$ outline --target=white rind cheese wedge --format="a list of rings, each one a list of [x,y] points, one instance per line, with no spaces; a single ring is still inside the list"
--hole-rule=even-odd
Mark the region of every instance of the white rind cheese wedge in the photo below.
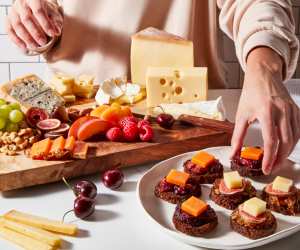
[[[241,188],[243,184],[242,182],[242,178],[237,171],[233,171],[231,172],[224,172],[224,181],[227,188],[232,189],[236,189]]]
[[[23,224],[9,220],[4,218],[0,218],[0,222],[4,227],[22,234],[32,238],[36,240],[40,241],[52,246],[56,246],[57,247],[61,245],[61,241],[60,237],[55,234],[42,229]]]
[[[154,67],[194,67],[194,58],[193,43],[183,38],[152,27],[150,27],[137,33],[132,36],[131,51],[131,79],[133,83],[137,83],[144,87],[145,87],[146,83],[146,71],[149,66]]]
[[[259,216],[260,215],[266,211],[266,202],[256,197],[250,199],[245,202],[244,201],[243,207],[243,211],[244,211],[249,214],[255,217]]]
[[[24,249],[31,250],[51,250],[55,249],[54,247],[46,244],[37,240],[31,238],[27,236],[14,231],[6,228],[2,226],[0,226],[0,237],[1,237],[24,248]]]
[[[272,184],[272,188],[273,190],[277,190],[283,192],[287,192],[285,193],[289,192],[290,189],[293,185],[293,181],[290,179],[279,176],[277,176],[273,182]]]
[[[161,114],[163,109],[165,113],[171,114],[176,119],[178,119],[180,115],[184,115],[182,114],[188,115],[223,121],[226,119],[226,114],[225,109],[222,98],[221,96],[216,99],[217,100],[201,101],[189,103],[185,103],[179,104],[175,103],[167,104],[160,104],[160,107],[155,107],[154,109],[150,110],[153,115],[155,116]]]
[[[147,101],[147,107],[149,108],[158,106],[163,103],[181,103],[201,101],[207,100],[208,85],[207,82],[207,68],[195,67],[184,68],[174,67],[150,67],[147,71],[146,81]]]
[[[68,235],[75,235],[77,232],[77,226],[73,224],[68,224],[60,222],[61,221],[52,220],[45,218],[25,213],[14,210],[12,210],[7,213],[3,215],[3,217],[9,220],[10,220],[35,227],[36,227],[54,232],[60,233]]]

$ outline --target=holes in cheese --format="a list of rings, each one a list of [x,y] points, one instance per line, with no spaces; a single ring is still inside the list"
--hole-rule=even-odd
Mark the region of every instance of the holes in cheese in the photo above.
[[[246,159],[253,160],[259,160],[263,155],[263,150],[261,148],[251,147],[244,147],[241,152],[241,157]]]
[[[251,215],[252,216],[257,217],[262,214],[266,211],[266,202],[256,197],[250,199],[245,202],[244,201],[243,207],[243,211]]]
[[[155,107],[160,105],[163,103],[185,103],[206,100],[207,98],[207,68],[194,67],[184,68],[160,67],[149,67],[147,71],[146,78],[147,103],[147,107]],[[178,70],[180,73],[180,78],[177,78],[174,74],[174,70]],[[161,82],[163,78],[165,80],[163,85]],[[165,97],[167,93],[168,98]]]
[[[233,171],[231,172],[224,172],[224,181],[227,188],[232,189],[237,189],[242,188],[243,184],[243,182],[242,178],[237,171]]]
[[[195,155],[193,156],[191,162],[201,167],[205,168],[207,167],[215,161],[215,157],[212,155],[204,151],[200,151]]]
[[[160,83],[161,85],[165,85],[166,84],[166,80],[162,78],[161,80],[160,78]]]
[[[293,185],[293,181],[290,179],[279,176],[277,176],[273,182],[272,185],[272,189],[274,190],[288,193],[290,190],[290,189]]]
[[[193,196],[191,196],[188,200],[184,201],[181,205],[181,208],[182,210],[190,215],[197,217],[198,216],[207,210],[208,206],[205,202]]]
[[[185,186],[186,183],[190,176],[189,174],[179,171],[172,169],[169,173],[166,178],[166,180],[168,183],[180,186]]]

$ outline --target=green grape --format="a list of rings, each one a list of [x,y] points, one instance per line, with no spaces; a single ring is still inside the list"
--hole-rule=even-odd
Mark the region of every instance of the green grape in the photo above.
[[[10,105],[5,104],[1,106],[0,107],[0,118],[2,118],[7,119],[11,110],[13,110],[8,106]]]
[[[18,103],[10,103],[9,106],[12,110],[21,110],[20,104]]]
[[[0,98],[0,106],[6,104],[6,101],[5,100]]]
[[[24,116],[22,112],[19,110],[12,110],[9,114],[9,120],[13,123],[18,123],[22,121]]]
[[[18,124],[14,123],[9,123],[5,126],[7,127],[5,128],[7,132],[17,132],[19,128]]]
[[[0,130],[4,128],[6,124],[6,120],[2,118],[0,118]]]

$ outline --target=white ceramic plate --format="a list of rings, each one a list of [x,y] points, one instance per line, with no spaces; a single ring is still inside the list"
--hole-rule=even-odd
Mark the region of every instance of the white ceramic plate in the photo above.
[[[257,240],[251,240],[231,230],[229,222],[231,211],[220,207],[209,199],[209,193],[211,185],[203,185],[203,193],[202,198],[206,201],[214,208],[217,213],[219,223],[216,230],[203,237],[194,237],[186,235],[176,230],[172,222],[172,217],[175,206],[155,197],[154,192],[155,185],[173,168],[182,170],[183,163],[194,155],[195,152],[191,152],[180,155],[174,157],[157,164],[146,173],[140,180],[138,184],[137,193],[138,199],[144,211],[163,231],[176,238],[186,243],[197,246],[215,249],[243,249],[257,247],[280,239],[288,236],[300,230],[300,215],[296,216],[286,216],[276,213],[272,213],[277,217],[278,226],[276,231],[273,235]],[[296,186],[300,187],[300,166],[287,161],[286,167],[275,175],[280,175],[294,179]],[[221,161],[226,171],[230,170],[229,155],[230,151],[230,147],[216,147],[205,150],[212,154]],[[257,190],[261,191],[264,186],[273,180],[274,176],[268,177],[260,177],[251,181]]]

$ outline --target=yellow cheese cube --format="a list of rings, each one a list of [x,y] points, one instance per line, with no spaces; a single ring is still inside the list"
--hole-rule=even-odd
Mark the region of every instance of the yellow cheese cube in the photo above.
[[[148,27],[150,28],[145,29],[132,36],[131,51],[131,79],[133,83],[139,84],[142,86],[146,86],[146,71],[149,66],[154,67],[194,67],[194,58],[193,43],[183,38],[157,29],[152,27]]]
[[[74,95],[64,95],[63,97],[66,103],[71,103],[76,101],[76,96]]]
[[[94,92],[94,77],[92,76],[86,75],[82,75],[77,78],[73,87],[73,93],[77,96],[83,97],[86,98],[91,98]]]
[[[289,192],[289,191],[293,184],[293,181],[290,179],[279,176],[277,176],[273,182],[272,185],[272,189],[277,190],[283,192]]]
[[[52,79],[50,83],[51,86],[61,95],[65,95],[72,94],[74,82],[74,78],[70,76],[64,75],[55,75]]]
[[[230,189],[234,189],[241,188],[243,184],[242,183],[242,178],[237,171],[233,171],[231,172],[224,172],[224,180],[226,187]]]
[[[185,103],[198,101],[202,101],[207,99],[207,68],[194,67],[186,68],[178,68],[174,67],[170,68],[166,68],[150,67],[147,72],[146,80],[147,100],[147,107],[154,107],[158,106],[163,103]]]
[[[256,217],[265,212],[266,210],[266,202],[256,197],[250,199],[245,202],[244,201],[243,207],[243,211],[244,211],[250,215]]]

